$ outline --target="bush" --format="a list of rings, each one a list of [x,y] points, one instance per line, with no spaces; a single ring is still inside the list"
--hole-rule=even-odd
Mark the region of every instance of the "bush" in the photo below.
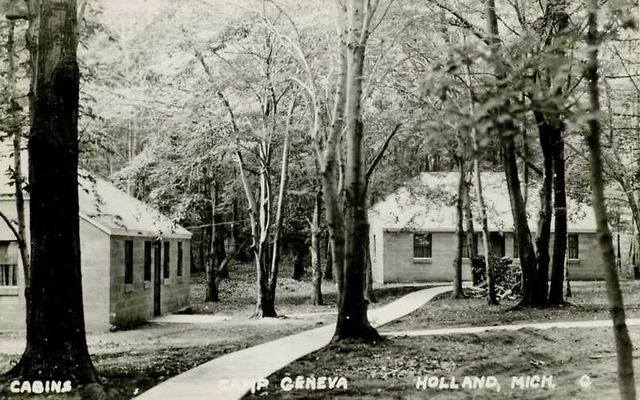
[[[496,286],[500,286],[506,290],[510,289],[515,293],[519,292],[521,285],[521,269],[519,265],[514,265],[512,259],[508,257],[497,258],[493,256],[491,260],[494,272],[494,277]],[[483,284],[486,280],[486,274],[485,261],[483,256],[479,256],[471,259],[473,285],[476,286]]]

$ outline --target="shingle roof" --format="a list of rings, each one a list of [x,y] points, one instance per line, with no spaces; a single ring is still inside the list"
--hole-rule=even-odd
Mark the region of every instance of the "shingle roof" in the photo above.
[[[371,223],[388,230],[412,230],[455,231],[456,215],[455,204],[459,176],[459,172],[435,172],[431,173],[423,173],[369,209],[369,219]],[[490,231],[513,232],[513,220],[505,175],[501,172],[482,172],[482,183]],[[590,207],[568,198],[568,230],[575,232],[594,232],[596,228],[594,213]],[[530,229],[536,232],[539,204],[537,187],[530,187],[527,205]],[[476,230],[480,230],[478,223],[479,215],[474,186],[471,187],[471,194]]]
[[[135,235],[191,238],[191,233],[165,216],[155,209],[120,190],[111,183],[96,177],[87,171],[81,169],[78,176],[79,180],[79,199],[80,217],[110,235]],[[12,162],[8,152],[4,152],[0,157],[0,197],[13,197],[14,189],[7,172]],[[25,177],[27,172],[26,154],[23,154],[23,164]]]

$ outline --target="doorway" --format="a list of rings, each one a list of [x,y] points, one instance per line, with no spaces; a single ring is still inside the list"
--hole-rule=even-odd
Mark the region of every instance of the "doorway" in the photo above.
[[[154,317],[161,315],[161,292],[162,282],[161,259],[161,250],[160,241],[156,241],[154,244]]]

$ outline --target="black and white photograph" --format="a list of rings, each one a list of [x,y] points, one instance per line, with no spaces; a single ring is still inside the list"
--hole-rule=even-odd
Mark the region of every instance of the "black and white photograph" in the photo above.
[[[640,377],[640,3],[636,0],[0,0],[0,399],[102,400],[403,399],[636,400]]]

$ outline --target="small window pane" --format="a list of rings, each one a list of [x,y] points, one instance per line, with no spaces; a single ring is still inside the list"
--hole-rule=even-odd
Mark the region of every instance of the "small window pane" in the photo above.
[[[0,286],[17,286],[17,270],[18,260],[15,248],[18,245],[14,242],[0,242]]]
[[[576,234],[569,234],[568,237],[568,258],[571,259],[579,259],[579,244],[578,235]]]
[[[432,258],[432,236],[429,232],[428,234],[414,234],[414,258]]]

